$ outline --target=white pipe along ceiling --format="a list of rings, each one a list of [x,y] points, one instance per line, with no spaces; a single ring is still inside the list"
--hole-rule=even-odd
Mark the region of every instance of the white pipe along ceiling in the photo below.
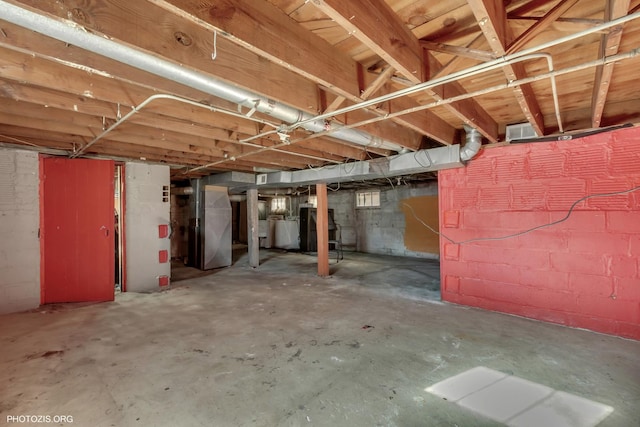
[[[331,129],[333,138],[364,146],[369,146],[399,152],[404,148],[393,141],[385,140],[356,129],[341,129],[339,123],[322,119],[315,119],[313,115],[252,92],[237,87],[204,74],[121,44],[86,31],[73,22],[64,22],[35,13],[4,1],[0,1],[0,18],[14,24],[70,44],[192,88],[234,103],[248,109],[252,112],[257,111],[268,115],[291,125],[304,121],[303,128],[314,133]]]

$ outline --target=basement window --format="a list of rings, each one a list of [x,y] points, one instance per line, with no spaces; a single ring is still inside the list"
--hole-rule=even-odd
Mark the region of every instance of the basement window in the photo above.
[[[285,197],[275,197],[271,199],[271,204],[270,209],[271,213],[286,213],[287,211],[287,198]]]
[[[380,207],[380,191],[366,191],[364,192],[356,192],[356,208],[373,207]]]

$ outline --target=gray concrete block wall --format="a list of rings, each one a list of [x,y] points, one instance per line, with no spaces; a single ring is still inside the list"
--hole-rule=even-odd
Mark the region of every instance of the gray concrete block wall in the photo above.
[[[125,195],[126,199],[125,210],[126,278],[126,290],[137,292],[151,291],[159,289],[159,276],[170,276],[170,263],[159,263],[159,250],[170,250],[170,240],[166,238],[159,238],[158,225],[170,223],[170,203],[162,200],[163,186],[170,186],[169,166],[152,165],[130,162],[125,164]]]
[[[362,252],[388,255],[438,259],[439,255],[408,250],[404,245],[405,217],[401,207],[401,201],[408,198],[437,195],[437,183],[430,184],[397,186],[392,189],[380,189],[381,204],[380,208],[355,208],[355,191],[343,191],[328,195],[328,201],[329,207],[334,209],[334,215],[335,221],[342,225],[343,233],[343,244],[348,249],[353,249]]]
[[[339,191],[328,194],[328,207],[334,210],[334,220],[340,227],[343,247],[347,250],[356,250],[357,242],[356,222],[355,203],[355,193],[351,191]]]
[[[40,241],[38,235],[40,217],[39,196],[39,158],[36,152],[0,148],[0,314],[37,308],[40,303]]]

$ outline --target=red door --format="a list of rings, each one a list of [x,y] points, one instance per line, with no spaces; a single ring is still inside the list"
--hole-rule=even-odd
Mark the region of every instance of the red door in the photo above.
[[[41,246],[42,254],[41,277],[41,303],[96,301],[112,301],[114,297],[114,162],[107,160],[70,159],[62,158],[41,158]]]

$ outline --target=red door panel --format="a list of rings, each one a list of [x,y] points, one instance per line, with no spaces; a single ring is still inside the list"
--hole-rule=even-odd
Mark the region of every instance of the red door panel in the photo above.
[[[42,304],[60,302],[110,301],[114,298],[114,161],[98,160],[55,158],[42,158],[41,179],[42,186],[41,193]]]

